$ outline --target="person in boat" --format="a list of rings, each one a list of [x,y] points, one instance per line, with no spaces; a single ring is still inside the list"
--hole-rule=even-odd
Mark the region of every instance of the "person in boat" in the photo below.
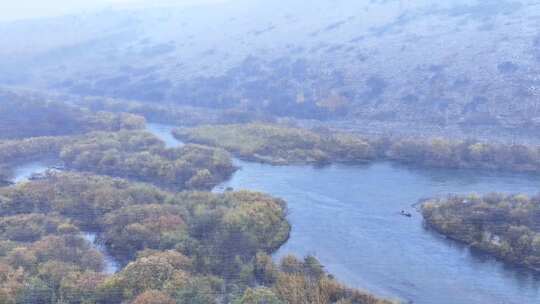
[[[401,215],[408,217],[412,217],[412,214],[404,211],[405,210],[401,210]]]

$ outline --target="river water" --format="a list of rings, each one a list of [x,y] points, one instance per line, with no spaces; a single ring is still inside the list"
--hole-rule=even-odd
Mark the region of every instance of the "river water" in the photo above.
[[[47,161],[36,161],[23,164],[15,167],[14,169],[12,182],[17,183],[21,182],[28,181],[30,177],[34,174],[40,174],[45,172],[56,162],[45,160]]]
[[[284,199],[288,202],[292,227],[291,239],[275,254],[277,258],[290,253],[301,256],[313,254],[340,280],[355,287],[363,288],[380,295],[425,304],[455,304],[459,303],[478,304],[540,303],[540,278],[527,271],[506,266],[501,262],[482,254],[475,252],[456,242],[448,240],[424,228],[421,215],[415,212],[411,205],[426,196],[473,192],[482,193],[497,191],[535,194],[539,190],[540,176],[459,170],[412,169],[385,163],[362,166],[335,165],[324,168],[316,168],[308,166],[291,166],[281,167],[237,161],[241,168],[225,186],[237,189],[247,189],[265,192]],[[402,209],[413,213],[413,217],[409,218],[398,215]]]
[[[147,130],[162,140],[167,148],[176,148],[182,146],[183,144],[182,142],[178,140],[172,135],[172,131],[175,127],[174,126],[154,123],[148,123],[147,126]]]
[[[120,270],[121,267],[119,262],[116,261],[108,252],[107,248],[103,244],[98,241],[97,237],[97,233],[93,232],[83,232],[83,237],[96,249],[103,255],[105,267],[104,266],[103,272],[107,274],[113,274]]]
[[[229,187],[261,191],[285,199],[288,203],[292,228],[290,240],[276,253],[276,259],[290,253],[300,256],[311,254],[317,256],[330,272],[343,282],[351,286],[367,290],[379,295],[419,304],[507,304],[540,303],[540,277],[526,270],[507,265],[482,253],[472,251],[464,245],[447,239],[425,228],[420,215],[410,206],[422,198],[451,193],[478,193],[499,192],[536,194],[540,188],[540,175],[464,170],[428,169],[411,168],[382,162],[369,165],[334,165],[322,168],[307,166],[273,166],[236,160],[236,164],[241,168],[230,180],[218,189]],[[399,213],[402,209],[413,213],[412,218],[403,217]],[[155,133],[166,141],[172,140]]]

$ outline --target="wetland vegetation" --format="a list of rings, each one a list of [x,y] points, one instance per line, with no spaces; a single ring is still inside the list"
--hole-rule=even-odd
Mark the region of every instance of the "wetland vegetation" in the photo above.
[[[146,0],[52,1],[12,1],[0,11],[0,304],[385,304],[397,302],[423,304],[507,304],[536,303],[540,297],[540,135],[540,37],[539,33],[540,7],[534,0],[369,0],[300,0],[278,1],[250,0]]]

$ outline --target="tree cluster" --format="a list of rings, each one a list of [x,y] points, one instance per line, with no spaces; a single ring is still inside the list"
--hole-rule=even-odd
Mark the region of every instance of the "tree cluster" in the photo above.
[[[167,192],[146,184],[133,183],[125,180],[80,173],[50,173],[47,178],[0,189],[0,275],[0,299],[6,303],[79,303],[86,297],[90,303],[119,303],[125,300],[133,300],[145,291],[164,290],[180,303],[196,303],[191,300],[200,296],[202,303],[217,303],[217,293],[224,294],[224,278],[237,277],[242,264],[251,262],[258,251],[271,253],[288,238],[289,225],[285,218],[286,207],[284,202],[258,193],[245,192],[216,194],[202,192],[184,193]],[[81,236],[80,230],[97,231],[100,239],[117,259],[128,265],[115,276],[107,277],[102,274],[103,256]]]
[[[219,124],[242,123],[257,121],[273,121],[272,117],[259,112],[255,112],[237,108],[227,109],[204,108],[185,105],[165,105],[161,104],[140,102],[131,100],[124,100],[108,98],[85,98],[77,101],[79,105],[87,107],[93,111],[98,112],[129,113],[145,117],[149,121],[158,123],[189,126],[194,126],[204,124]]]
[[[320,130],[311,130],[274,124],[240,124],[224,126],[213,125],[179,129],[173,131],[176,137],[185,141],[221,147],[244,159],[279,165],[300,163],[305,164],[315,164],[361,162],[389,160],[401,163],[433,167],[454,168],[469,168],[534,172],[540,172],[540,147],[515,144],[507,144],[487,143],[474,140],[451,140],[436,138],[364,138],[358,135]]]
[[[227,179],[236,171],[229,153],[221,149],[197,145],[186,145],[179,148],[169,149],[165,148],[164,143],[148,132],[137,130],[123,130],[116,132],[91,132],[83,135],[59,137],[39,137],[16,140],[0,141],[0,166],[4,169],[0,172],[5,172],[3,177],[8,179],[10,175],[9,168],[18,163],[47,158],[56,159],[63,162],[68,169],[90,172],[152,183],[174,190],[194,189],[203,190],[208,190]]]
[[[29,213],[0,217],[0,303],[83,303],[86,297],[95,291],[99,283],[103,281],[105,275],[101,273],[104,266],[102,254],[94,248],[81,236],[78,228],[69,219],[52,214],[44,214]]]
[[[2,167],[7,168],[11,165],[21,162],[25,162],[34,160],[48,158],[57,158],[63,146],[71,142],[75,138],[68,136],[58,136],[54,137],[35,137],[17,140],[10,140],[0,141],[0,163]]]
[[[54,136],[82,134],[92,131],[116,131],[122,129],[139,129],[144,128],[145,122],[144,118],[137,115],[122,113],[115,114],[110,112],[95,112],[79,107],[60,102],[43,100],[42,98],[33,97],[28,94],[16,93],[1,90],[0,93],[0,125],[0,139],[11,139],[29,137]]]
[[[530,197],[523,195],[506,195],[493,193],[482,197],[476,195],[460,196],[450,196],[445,198],[429,200],[422,205],[422,213],[428,226],[451,238],[464,242],[475,248],[482,250],[506,261],[540,271],[540,218],[540,197]]]
[[[224,126],[203,126],[187,129],[174,129],[174,135],[185,141],[221,147],[244,159],[280,165],[299,163],[323,164],[330,162],[361,162],[371,159],[375,156],[374,151],[367,141],[347,134],[339,134],[319,133],[305,129],[268,124],[240,124]]]
[[[339,283],[333,276],[328,274],[318,260],[312,256],[306,256],[302,261],[292,256],[285,256],[277,266],[269,256],[263,253],[259,253],[256,258],[247,278],[255,282],[257,287],[246,288],[242,296],[232,303],[239,304],[301,304],[305,303],[320,304],[334,303],[369,304],[389,304],[393,302],[376,298],[372,295],[349,288]]]
[[[60,152],[60,158],[69,168],[153,183],[175,190],[192,189],[210,189],[229,178],[236,169],[232,164],[232,160],[228,153],[220,149],[196,145],[188,145],[172,149],[166,149],[160,140],[148,132],[123,130],[118,132],[96,132],[86,135],[63,146]]]

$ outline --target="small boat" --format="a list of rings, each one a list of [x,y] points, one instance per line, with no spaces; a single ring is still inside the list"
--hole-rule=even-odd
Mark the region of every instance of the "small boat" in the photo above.
[[[408,212],[406,212],[403,210],[399,213],[403,216],[408,217],[412,217],[412,214]]]

